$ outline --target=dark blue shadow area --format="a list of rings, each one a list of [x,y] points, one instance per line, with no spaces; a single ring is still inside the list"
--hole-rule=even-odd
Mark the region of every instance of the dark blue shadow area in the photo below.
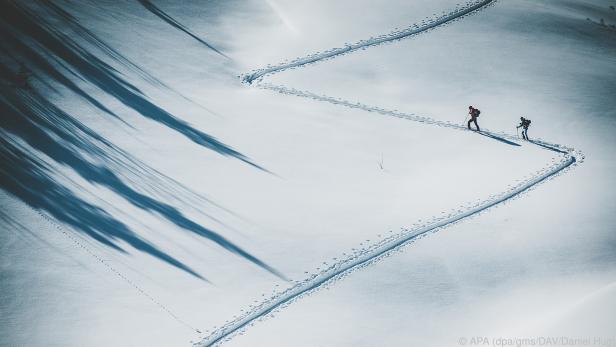
[[[520,144],[513,142],[501,137],[491,134],[479,131],[477,133],[479,134],[498,141],[509,145],[516,146],[521,146]]]
[[[213,231],[203,227],[186,217],[178,210],[172,206],[157,200],[138,191],[127,184],[110,169],[100,164],[96,164],[87,159],[84,154],[90,157],[107,157],[109,153],[97,145],[97,141],[108,147],[114,146],[96,134],[33,90],[25,91],[2,87],[2,96],[0,100],[0,112],[3,116],[1,126],[3,133],[18,137],[20,141],[58,163],[69,167],[87,181],[108,188],[138,208],[157,214],[180,228],[192,232],[213,242],[233,253],[280,277],[278,272],[249,253]],[[59,220],[69,224],[104,243],[118,249],[112,241],[119,238],[128,242],[136,248],[149,253],[193,274],[191,270],[142,241],[140,243],[125,225],[113,219],[103,211],[71,195],[70,191],[54,182],[50,177],[47,170],[36,158],[34,153],[27,152],[14,143],[3,139],[3,178],[2,187],[34,208],[46,210]],[[0,74],[10,74],[7,68],[0,65]]]
[[[172,26],[182,31],[196,40],[210,49],[223,56],[226,58],[230,58],[210,44],[194,34],[183,25],[167,14],[148,0],[138,0],[140,4],[144,7],[149,11]]]
[[[58,220],[74,227],[97,241],[118,251],[125,252],[116,244],[118,240],[124,241],[136,249],[147,253],[198,278],[203,279],[203,277],[176,259],[163,252],[131,232],[126,225],[118,221],[101,209],[88,203],[74,195],[71,191],[55,182],[51,177],[48,169],[43,162],[35,159],[24,150],[0,137],[0,157],[2,161],[2,168],[0,172],[0,183],[3,189],[26,203],[36,210],[44,210]]]
[[[45,8],[70,28],[73,32],[77,34],[88,43],[99,49],[113,59],[137,74],[144,79],[155,85],[163,86],[166,88],[170,88],[161,81],[125,57],[107,44],[95,34],[81,25],[77,19],[57,4],[49,0],[39,0],[40,6]]]
[[[542,143],[537,141],[531,140],[527,140],[527,141],[536,145],[552,151],[563,154],[568,154],[568,152],[564,151],[559,149]]]
[[[119,120],[118,116],[84,91],[49,62],[43,54],[38,52],[22,42],[9,31],[0,26],[3,29],[0,32],[0,47],[5,55],[16,62],[26,59],[30,62],[30,65],[38,68],[47,77],[61,84],[100,110]],[[11,53],[12,50],[19,52],[22,59]],[[3,75],[3,79],[9,76]],[[65,70],[68,67],[64,66]]]
[[[143,116],[166,126],[182,134],[193,142],[220,154],[238,159],[254,167],[262,169],[240,153],[209,135],[191,126],[148,100],[139,89],[124,79],[119,72],[83,47],[70,37],[55,28],[43,17],[19,4],[8,1],[0,1],[0,28],[3,50],[10,49],[16,51],[14,55],[27,59],[39,73],[49,77],[62,84],[109,114],[113,114],[95,99],[76,86],[64,73],[70,74],[92,84]]]

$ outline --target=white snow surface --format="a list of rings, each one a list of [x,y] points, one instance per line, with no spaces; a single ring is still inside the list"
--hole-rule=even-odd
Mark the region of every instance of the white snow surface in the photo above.
[[[87,218],[72,224],[6,189],[1,193],[0,310],[0,346],[168,346],[210,343],[206,336],[298,283],[318,284],[317,275],[352,254],[378,255],[371,248],[396,234],[403,238],[423,226],[473,209],[531,184],[569,164],[568,156],[515,138],[514,128],[522,114],[533,120],[529,134],[585,152],[570,152],[585,162],[506,203],[389,252],[367,267],[358,268],[299,297],[281,310],[239,330],[225,345],[248,346],[456,346],[461,336],[613,336],[616,299],[614,157],[616,121],[615,78],[616,33],[587,21],[586,17],[610,19],[609,0],[583,4],[572,1],[501,1],[472,15],[422,34],[266,77],[264,82],[344,100],[337,104],[246,86],[237,76],[253,70],[402,29],[456,9],[455,1],[275,1],[151,2],[230,59],[219,54],[136,3],[113,5],[103,2],[60,3],[78,22],[148,74],[141,73],[87,42],[54,14],[44,18],[114,68],[153,104],[243,155],[223,155],[190,139],[188,128],[150,119],[89,79],[65,72],[73,82],[120,117],[120,122],[57,83],[36,78],[32,83],[35,90],[134,160],[128,164],[120,152],[108,151],[108,158],[79,147],[77,152],[109,170],[141,196],[94,179],[69,161],[62,162],[15,134],[4,130],[2,135],[48,165],[49,177],[79,200],[99,208],[136,235],[186,267],[176,266],[116,235],[106,244],[86,233]],[[453,128],[461,125],[469,103],[483,110],[478,122],[513,144]],[[430,123],[344,106],[359,102],[403,116],[429,117]],[[34,13],[48,13],[44,5],[27,4]],[[66,206],[51,200],[45,206]]]

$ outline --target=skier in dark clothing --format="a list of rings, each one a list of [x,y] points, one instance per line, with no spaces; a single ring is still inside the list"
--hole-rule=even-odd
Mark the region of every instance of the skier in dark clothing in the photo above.
[[[521,127],[523,128],[522,135],[524,140],[529,140],[528,135],[528,129],[531,123],[531,120],[530,120],[523,117],[520,118],[521,122],[517,127],[518,129]]]
[[[471,106],[469,106],[469,114],[471,118],[468,122],[467,125],[468,129],[471,129],[471,122],[473,122],[474,123],[477,130],[478,131],[480,131],[480,129],[477,122],[477,118],[480,114],[480,110]]]

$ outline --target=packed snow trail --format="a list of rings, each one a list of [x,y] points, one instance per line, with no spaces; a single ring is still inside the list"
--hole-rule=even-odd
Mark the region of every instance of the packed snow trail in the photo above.
[[[414,25],[405,29],[365,40],[361,40],[355,43],[347,44],[343,47],[339,48],[334,48],[324,52],[320,52],[296,59],[290,62],[284,62],[277,65],[255,70],[241,77],[243,81],[250,84],[257,80],[261,79],[268,74],[278,73],[290,68],[298,67],[336,57],[359,49],[394,41],[416,35],[450,22],[483,8],[495,2],[497,0],[482,0],[480,1],[472,1],[466,4],[466,6],[459,7],[439,17],[433,19],[423,25]]]
[[[355,270],[374,263],[392,254],[403,246],[426,235],[480,214],[495,206],[517,198],[541,184],[564,173],[584,160],[584,155],[575,149],[537,139],[528,142],[561,155],[560,160],[551,163],[528,178],[517,182],[501,193],[491,195],[488,199],[456,209],[443,217],[435,218],[423,225],[408,229],[402,229],[400,233],[390,235],[367,247],[348,254],[344,253],[335,263],[306,279],[297,282],[289,288],[272,296],[256,306],[251,306],[247,312],[213,331],[194,345],[201,347],[212,346],[229,340],[236,334],[272,313],[292,303],[296,300],[342,278]],[[240,77],[243,82],[256,87],[294,96],[301,97],[409,120],[431,125],[463,131],[471,131],[464,126],[408,113],[400,112],[341,99],[263,82],[265,76],[335,58],[359,49],[394,41],[417,35],[459,19],[495,3],[496,0],[471,1],[463,6],[421,25],[414,25],[406,29],[333,49],[253,71]],[[502,140],[519,141],[518,137],[504,133],[498,133],[484,130],[479,133]]]

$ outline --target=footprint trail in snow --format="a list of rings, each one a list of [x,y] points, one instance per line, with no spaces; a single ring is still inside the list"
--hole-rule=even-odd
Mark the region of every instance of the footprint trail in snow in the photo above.
[[[401,228],[399,232],[391,231],[368,246],[345,253],[334,259],[332,264],[324,263],[324,267],[304,280],[293,282],[290,287],[272,294],[265,300],[244,310],[242,314],[212,331],[207,330],[205,338],[193,344],[200,347],[217,345],[229,340],[246,329],[299,299],[339,280],[356,270],[371,265],[393,254],[402,247],[420,238],[485,212],[491,208],[517,198],[544,183],[566,172],[583,161],[585,156],[579,151],[559,144],[554,144],[539,139],[528,142],[559,154],[561,160],[554,160],[529,177],[514,182],[506,190],[442,214],[420,225],[416,225],[410,228]],[[241,76],[242,82],[252,86],[277,92],[282,94],[310,99],[387,116],[395,117],[454,130],[469,131],[466,127],[451,123],[409,113],[400,112],[350,101],[279,85],[274,85],[264,81],[265,77],[291,69],[299,68],[342,56],[358,50],[400,40],[421,34],[463,18],[495,4],[497,0],[482,0],[469,2],[439,16],[411,26],[407,28],[340,47],[302,57],[276,65],[256,70]],[[520,140],[513,135],[483,130],[484,135],[515,143]]]

